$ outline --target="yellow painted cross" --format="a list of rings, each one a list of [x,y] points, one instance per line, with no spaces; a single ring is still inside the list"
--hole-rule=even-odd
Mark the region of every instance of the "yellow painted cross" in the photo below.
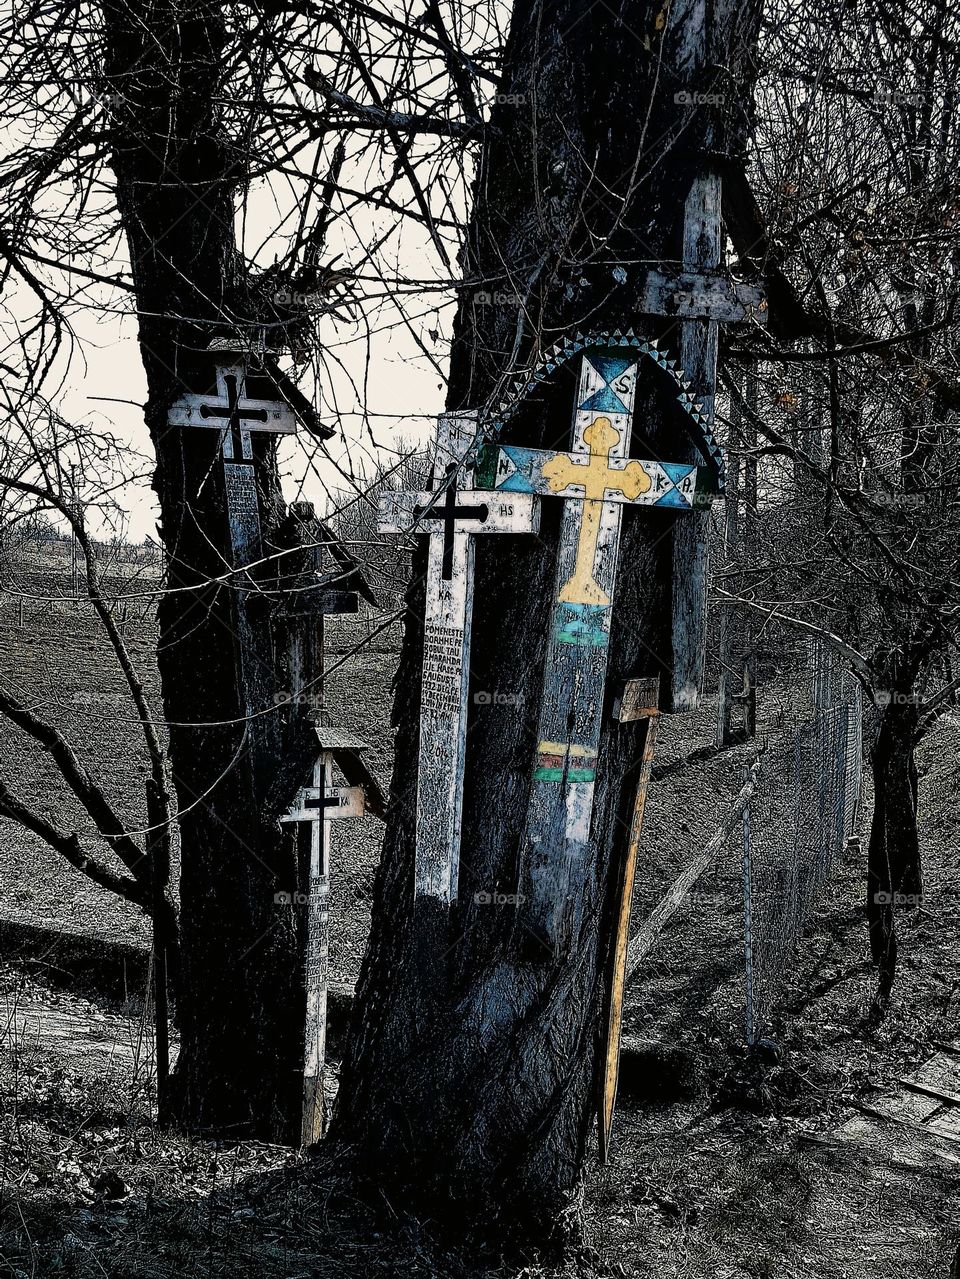
[[[588,461],[583,465],[577,464],[564,455],[557,455],[543,465],[542,474],[548,481],[553,492],[558,493],[572,484],[583,486],[584,494],[575,565],[571,575],[561,589],[557,599],[563,603],[576,604],[609,605],[610,599],[596,581],[594,569],[605,494],[609,489],[621,492],[630,501],[651,488],[651,478],[636,460],[621,468],[610,466],[610,453],[620,441],[620,434],[607,416],[599,416],[583,431],[583,439],[589,447]]]

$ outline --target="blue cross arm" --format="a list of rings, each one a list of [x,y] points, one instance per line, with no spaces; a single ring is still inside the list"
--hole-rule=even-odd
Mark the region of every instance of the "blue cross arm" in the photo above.
[[[542,474],[545,464],[556,459],[565,459],[571,470],[578,466],[587,467],[586,455],[501,445],[487,445],[481,452],[478,462],[477,483],[496,493],[516,495],[528,494],[566,498],[583,498],[582,486],[573,482],[559,486],[553,477]],[[632,498],[613,486],[606,488],[604,500],[635,506],[650,506],[686,510],[708,505],[718,491],[710,470],[690,463],[676,463],[630,458],[610,458],[605,464],[611,472],[623,471],[632,466],[639,466],[646,474],[651,484],[644,491]]]

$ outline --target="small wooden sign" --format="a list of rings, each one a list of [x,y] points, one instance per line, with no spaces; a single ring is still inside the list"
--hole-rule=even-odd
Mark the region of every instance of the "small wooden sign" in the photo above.
[[[468,701],[470,633],[472,619],[475,535],[532,533],[539,528],[539,507],[536,495],[476,491],[472,471],[463,464],[476,439],[477,415],[471,412],[440,417],[433,492],[388,494],[381,500],[379,529],[386,532],[427,532],[430,537],[427,569],[419,749],[414,897],[431,897],[448,905],[457,898],[460,838]]]

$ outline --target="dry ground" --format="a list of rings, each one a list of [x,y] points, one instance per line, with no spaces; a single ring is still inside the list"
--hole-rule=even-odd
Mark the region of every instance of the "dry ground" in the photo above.
[[[922,750],[922,800],[927,876],[925,908],[903,924],[896,1004],[881,1028],[868,1022],[872,986],[862,920],[862,857],[849,853],[821,901],[789,975],[777,1032],[783,1060],[764,1065],[743,1058],[739,866],[734,848],[662,938],[633,985],[626,1018],[630,1044],[610,1165],[589,1167],[584,1204],[588,1253],[564,1273],[708,1279],[948,1279],[960,1232],[954,1169],[894,1121],[880,1125],[873,1148],[838,1139],[841,1127],[944,1045],[955,1045],[960,973],[960,854],[956,805],[960,716],[945,720]],[[70,993],[10,963],[0,972],[0,1277],[108,1275],[112,1279],[185,1276],[331,1277],[460,1275],[473,1268],[466,1258],[439,1255],[415,1224],[374,1216],[341,1196],[322,1169],[306,1170],[293,1152],[251,1143],[226,1148],[164,1136],[152,1126],[152,1084],[142,1008],[134,998],[125,1007]],[[92,718],[76,692],[106,689],[100,642],[84,620],[62,615],[20,630],[13,603],[0,600],[0,659],[3,671],[64,715],[78,742],[115,769],[118,800],[139,812],[138,760],[123,716]],[[710,707],[664,727],[644,844],[651,851],[638,892],[638,916],[653,905],[688,855],[704,843],[739,784],[744,750],[696,757],[712,736]],[[132,911],[106,897],[8,825],[0,830],[0,917],[143,943],[147,931]],[[333,920],[334,975],[349,982],[359,962],[380,828],[366,822],[339,824]],[[380,775],[389,770],[388,689],[393,657],[385,652],[348,660],[328,689],[327,720],[367,736]],[[0,732],[0,761],[35,796],[62,803],[38,759],[15,753],[12,736]],[[149,666],[150,622],[136,637]]]

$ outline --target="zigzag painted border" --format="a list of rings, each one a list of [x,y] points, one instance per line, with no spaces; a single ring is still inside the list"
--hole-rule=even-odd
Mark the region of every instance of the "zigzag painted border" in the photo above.
[[[529,374],[517,378],[507,396],[492,410],[481,417],[481,438],[492,439],[498,434],[531,392],[561,365],[588,349],[629,348],[653,360],[670,376],[679,389],[677,399],[688,418],[688,429],[692,440],[703,452],[716,484],[716,492],[721,495],[725,489],[725,465],[722,451],[713,434],[708,417],[688,385],[677,362],[660,349],[655,342],[639,337],[631,329],[624,332],[620,330],[579,332],[571,339],[565,339],[549,347]]]

